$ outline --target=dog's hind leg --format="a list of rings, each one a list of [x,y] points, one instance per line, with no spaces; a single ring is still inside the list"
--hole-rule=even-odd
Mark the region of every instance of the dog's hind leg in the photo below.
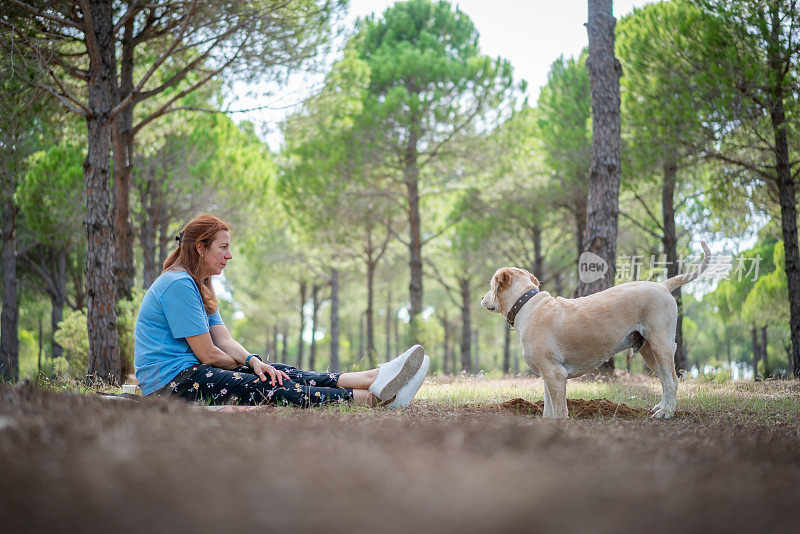
[[[652,372],[657,373],[656,365],[656,361],[651,351],[651,349],[647,341],[645,341],[638,351],[642,357],[648,367]]]
[[[674,340],[670,342],[665,339],[648,339],[641,348],[640,352],[646,363],[658,376],[662,386],[662,399],[651,411],[653,418],[669,418],[674,414],[676,406],[676,398],[678,382],[677,376],[675,371],[674,354],[676,346]]]

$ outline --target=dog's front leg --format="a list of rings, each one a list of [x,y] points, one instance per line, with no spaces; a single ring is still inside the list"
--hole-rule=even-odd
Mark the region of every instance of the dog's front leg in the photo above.
[[[562,419],[567,419],[568,413],[566,398],[566,382],[567,372],[562,368],[550,368],[546,370],[542,370],[542,375],[545,385],[545,407],[543,417],[547,418]]]
[[[544,387],[544,399],[543,418],[553,418],[553,403],[548,389],[547,382],[543,381]]]

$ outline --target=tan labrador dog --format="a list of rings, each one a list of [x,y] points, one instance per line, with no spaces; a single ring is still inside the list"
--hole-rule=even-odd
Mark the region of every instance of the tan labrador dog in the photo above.
[[[505,318],[514,307],[513,323],[520,340],[525,361],[544,381],[544,418],[567,419],[566,381],[595,368],[615,354],[629,348],[638,350],[647,364],[658,376],[662,385],[662,399],[652,410],[653,418],[670,418],[676,411],[677,378],[674,363],[677,305],[671,292],[698,277],[707,268],[710,252],[706,244],[702,242],[705,257],[701,265],[692,272],[673,277],[661,283],[646,281],[625,283],[585,297],[572,299],[555,298],[545,291],[538,292],[520,306],[518,299],[527,292],[539,288],[539,279],[523,269],[506,267],[497,270],[492,279],[490,291],[483,296],[481,303],[488,311],[501,313]]]

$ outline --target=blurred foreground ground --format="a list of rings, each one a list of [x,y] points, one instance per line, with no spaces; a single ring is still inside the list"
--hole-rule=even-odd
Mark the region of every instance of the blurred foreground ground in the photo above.
[[[242,413],[220,413],[157,399],[127,402],[71,393],[48,393],[29,386],[0,387],[0,532],[308,532],[687,532],[797,531],[800,517],[800,384],[752,384],[714,394],[714,385],[682,384],[678,418],[665,422],[651,421],[634,412],[659,399],[659,388],[649,379],[619,385],[571,383],[569,397],[605,398],[635,407],[617,416],[585,414],[565,422],[546,421],[523,410],[505,409],[501,403],[520,397],[516,407],[537,401],[537,381],[529,379],[498,381],[432,379],[421,392],[420,400],[403,412],[349,408],[305,410],[265,407]],[[735,400],[711,402],[728,394]]]

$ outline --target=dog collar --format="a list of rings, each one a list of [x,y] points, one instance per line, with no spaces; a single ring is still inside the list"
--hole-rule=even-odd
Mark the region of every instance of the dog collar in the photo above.
[[[516,301],[507,315],[506,318],[511,328],[514,328],[514,322],[516,315],[519,311],[524,305],[529,300],[534,296],[540,292],[536,287],[534,287],[521,295]]]

